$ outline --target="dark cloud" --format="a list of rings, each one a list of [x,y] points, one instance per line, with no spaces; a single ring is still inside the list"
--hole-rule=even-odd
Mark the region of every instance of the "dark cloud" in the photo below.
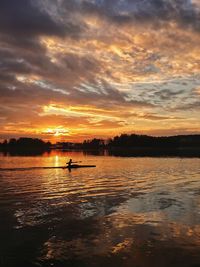
[[[39,1],[23,0],[19,2],[8,0],[2,0],[0,3],[0,56],[0,70],[1,74],[0,76],[1,86],[5,87],[5,83],[9,87],[17,85],[16,84],[15,76],[19,74],[33,74],[39,75],[50,68],[53,69],[52,64],[46,53],[46,48],[40,43],[39,36],[49,35],[50,36],[64,36],[70,33],[66,28],[72,25],[65,25],[57,21],[38,5]],[[70,28],[71,33],[77,30],[72,27]]]
[[[191,101],[187,101],[186,103],[183,103],[177,106],[176,109],[177,110],[186,111],[190,110],[191,111],[199,111],[200,109],[200,100],[189,100]]]
[[[154,113],[146,113],[142,115],[140,114],[135,113],[137,114],[132,114],[135,116],[142,119],[150,120],[155,121],[170,120],[178,120],[183,119],[182,117],[178,117],[167,115],[169,116],[163,115],[162,115]]]
[[[178,97],[184,93],[186,91],[184,90],[176,90],[164,89],[156,92],[156,96],[160,98],[162,100],[171,100],[173,99],[174,101],[174,98]]]
[[[6,34],[1,33],[0,37],[0,41],[1,47],[4,47],[4,51],[7,50],[14,50],[15,54],[14,56],[16,57],[20,53],[28,53],[28,52],[33,54],[38,53],[42,53],[44,54],[46,50],[41,44],[38,39],[34,36],[19,36],[14,34],[10,34],[9,32]]]
[[[44,9],[40,9],[40,6],[36,4],[38,1],[25,0],[21,0],[18,2],[11,0],[0,0],[0,29],[1,33],[9,34],[14,35],[20,39],[22,35],[27,37],[30,36],[49,35],[62,36],[79,31],[80,29],[79,27],[72,24],[72,23],[65,25],[57,21],[48,14]]]
[[[72,72],[77,71],[83,72],[85,70],[89,72],[90,71],[96,71],[98,70],[100,66],[100,62],[97,62],[94,57],[89,56],[85,55],[83,56],[79,56],[75,54],[71,54],[67,53],[62,58],[62,60],[66,66],[67,69]]]
[[[160,22],[172,20],[185,25],[189,25],[193,27],[198,31],[200,28],[200,14],[198,8],[189,0],[122,0],[124,1],[119,0],[113,1],[114,0],[90,1],[86,0],[81,2],[81,10],[86,13],[101,16],[113,21],[113,22],[121,24],[125,23],[138,22],[142,23],[147,22],[151,22],[155,25],[159,25]],[[67,8],[75,10],[75,4],[67,4]]]

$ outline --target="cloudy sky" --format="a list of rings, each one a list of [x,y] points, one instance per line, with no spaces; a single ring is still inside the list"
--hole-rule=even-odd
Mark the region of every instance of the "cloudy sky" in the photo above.
[[[79,141],[96,137],[108,137],[122,133],[138,133],[156,135],[172,135],[177,134],[200,133],[200,0],[31,0],[0,0],[0,128],[0,139],[23,136],[37,137],[53,141],[64,140]]]

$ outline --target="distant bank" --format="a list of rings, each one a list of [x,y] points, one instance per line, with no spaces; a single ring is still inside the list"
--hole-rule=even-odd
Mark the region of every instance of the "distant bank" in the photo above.
[[[182,135],[165,137],[156,137],[144,135],[129,134],[123,134],[107,140],[99,139],[95,138],[91,140],[86,140],[81,143],[63,142],[59,142],[53,145],[49,142],[44,142],[43,140],[30,138],[23,138],[6,140],[0,144],[0,151],[5,153],[16,154],[41,154],[55,149],[64,150],[81,150],[87,153],[105,154],[119,156],[191,156],[200,157],[200,135]]]

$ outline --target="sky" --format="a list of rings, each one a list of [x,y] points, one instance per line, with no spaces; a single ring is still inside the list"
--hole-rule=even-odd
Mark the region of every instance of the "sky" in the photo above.
[[[200,0],[31,0],[0,0],[0,139],[27,137],[40,138],[54,142],[59,141],[80,141],[96,137],[101,138],[107,138],[124,133],[133,133],[159,136],[163,135],[194,134],[200,134]]]

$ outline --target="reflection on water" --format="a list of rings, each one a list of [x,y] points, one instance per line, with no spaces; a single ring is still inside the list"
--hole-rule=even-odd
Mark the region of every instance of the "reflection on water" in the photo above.
[[[0,172],[0,227],[1,235],[0,266],[4,267],[69,266],[85,267],[96,266],[138,266],[200,266],[200,159],[160,158],[126,158],[90,155],[76,152],[67,153],[55,152],[36,157],[1,157],[0,168],[6,168],[10,170]],[[98,168],[86,169],[77,169],[70,172],[62,169],[26,169],[32,167],[63,166],[69,158],[89,164],[95,164]],[[15,169],[20,167],[24,168],[23,172]]]

